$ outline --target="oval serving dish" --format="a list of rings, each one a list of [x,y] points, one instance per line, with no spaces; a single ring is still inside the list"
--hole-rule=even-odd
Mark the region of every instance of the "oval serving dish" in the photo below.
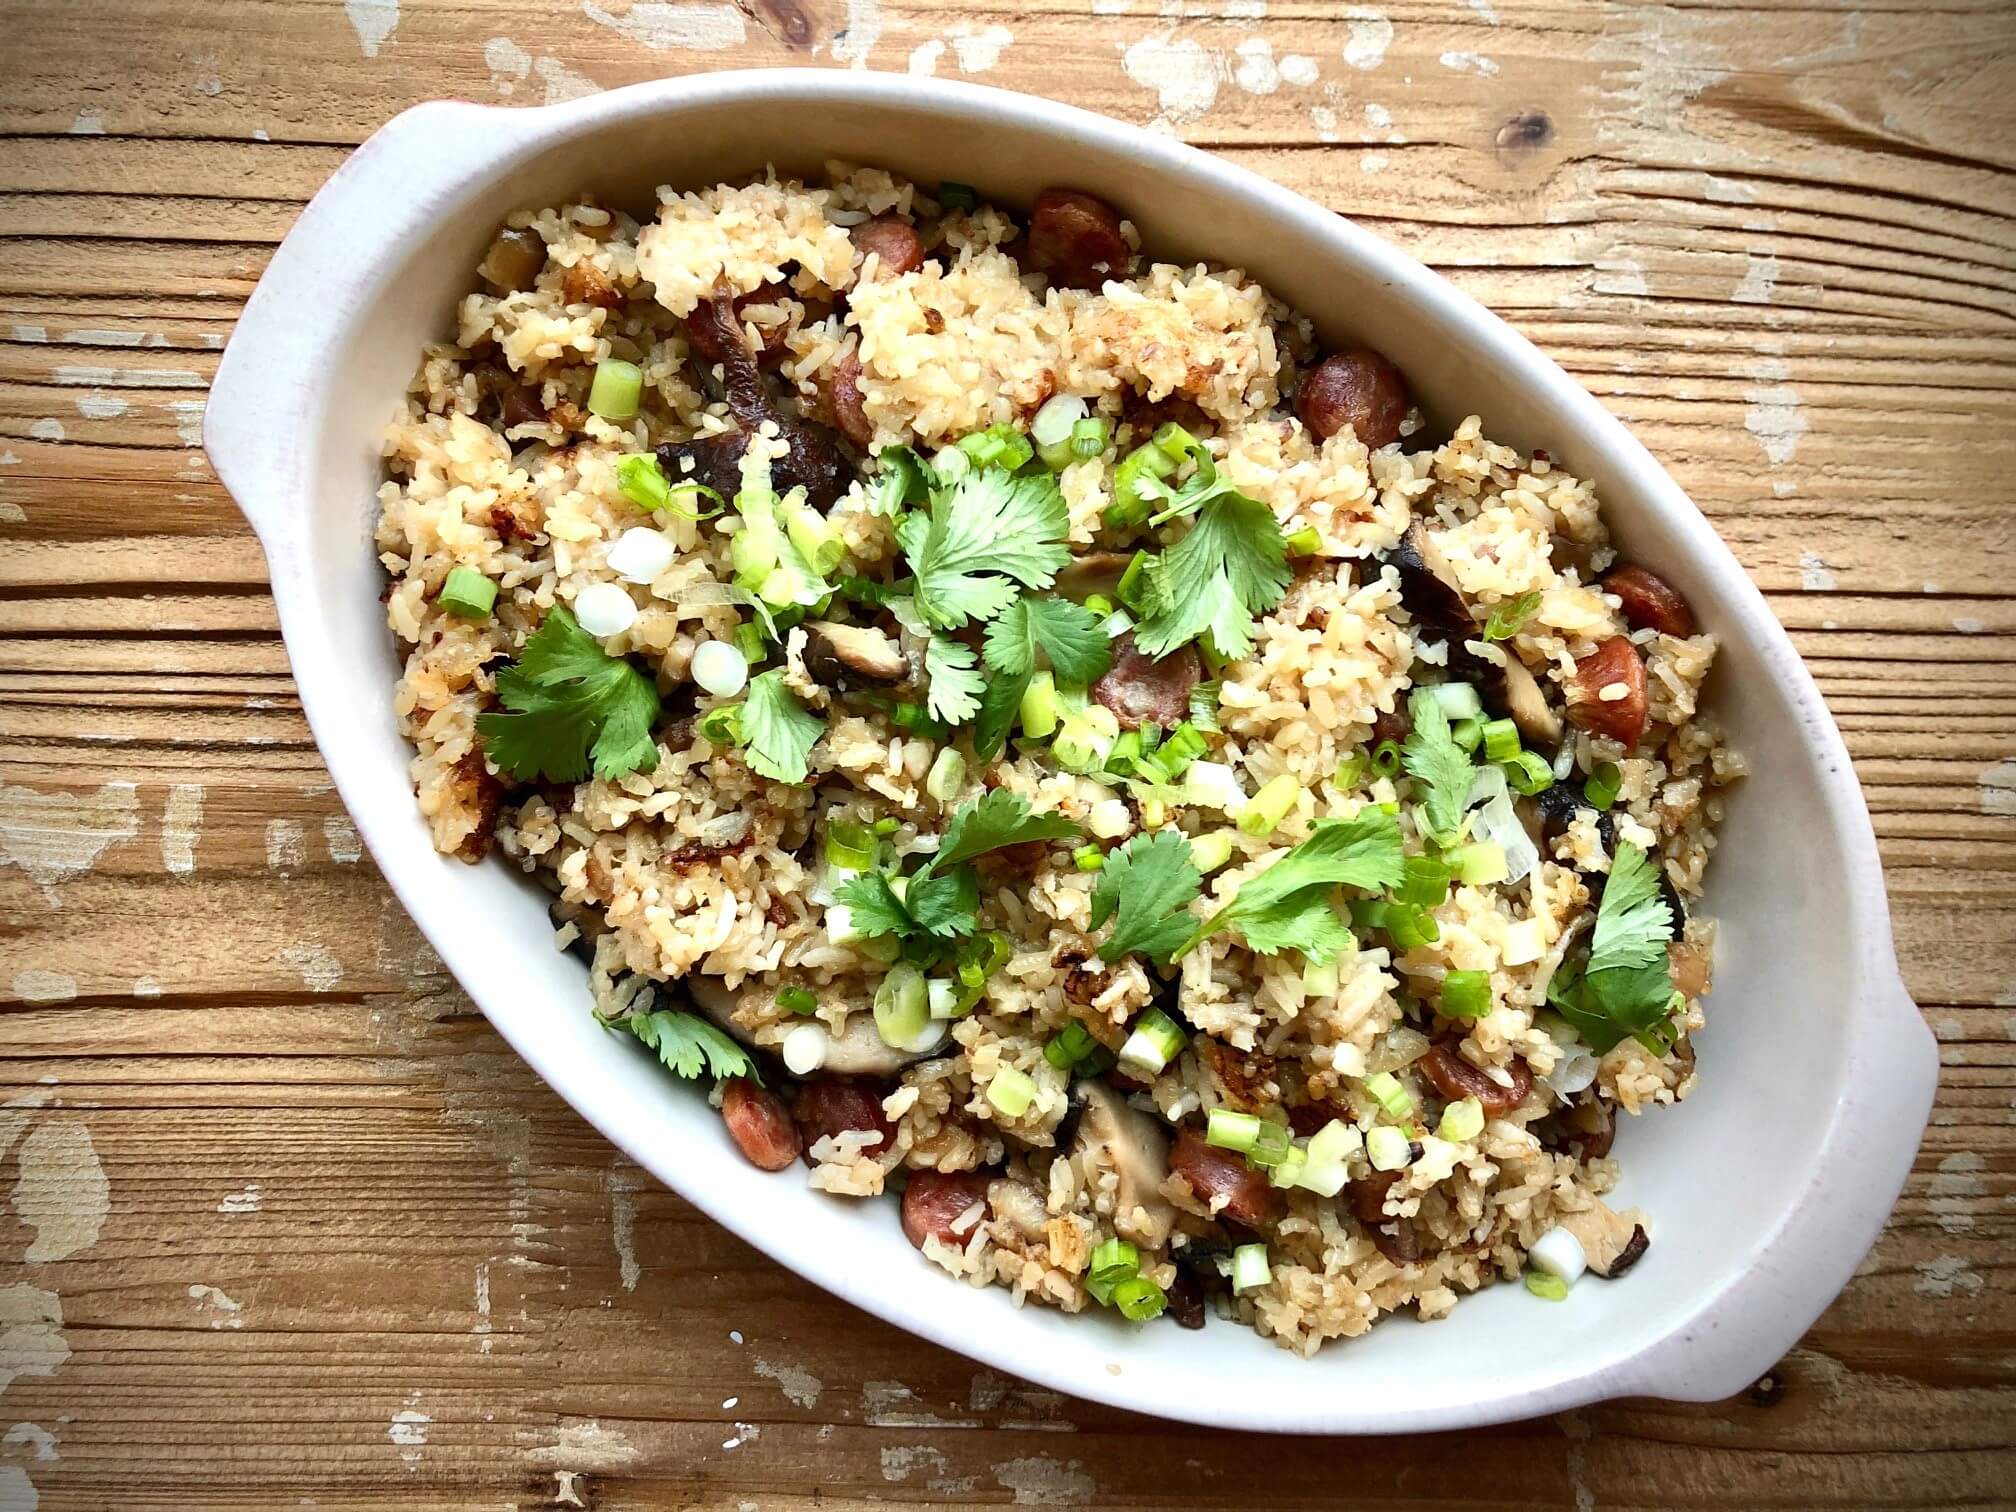
[[[1499,1422],[1633,1393],[1705,1401],[1732,1394],[1771,1367],[1843,1286],[1882,1225],[1908,1171],[1937,1077],[1934,1043],[1899,981],[1873,831],[1844,746],[1792,644],[1729,550],[1645,449],[1581,387],[1502,321],[1398,250],[1291,192],[1168,138],[1047,101],[962,83],[863,73],[763,70],[663,80],[539,110],[427,103],[384,126],[327,182],[273,258],[226,349],[209,401],[204,444],[263,544],[301,700],[334,780],[383,874],[451,970],[519,1054],[609,1140],[741,1237],[850,1303],[991,1365],[1092,1400],[1215,1426],[1292,1432],[1385,1433]],[[1361,340],[1394,356],[1433,420],[1481,413],[1491,436],[1552,455],[1596,486],[1619,544],[1673,583],[1723,644],[1708,699],[1754,775],[1733,790],[1705,905],[1721,926],[1699,1086],[1683,1105],[1628,1127],[1617,1204],[1646,1210],[1658,1240],[1627,1282],[1578,1288],[1566,1306],[1542,1305],[1516,1285],[1489,1287],[1434,1324],[1398,1317],[1307,1362],[1244,1329],[1214,1323],[1200,1333],[1030,1307],[921,1269],[889,1202],[847,1203],[752,1168],[703,1099],[590,1015],[581,966],[552,947],[539,890],[500,864],[471,868],[436,853],[416,806],[388,693],[397,673],[371,538],[383,427],[396,410],[425,335],[448,329],[472,267],[505,214],[592,190],[616,204],[647,205],[655,185],[698,186],[764,169],[813,174],[831,158],[885,166],[919,180],[963,179],[1009,205],[1063,182],[1121,205],[1157,257],[1241,266],[1318,323],[1326,343]]]

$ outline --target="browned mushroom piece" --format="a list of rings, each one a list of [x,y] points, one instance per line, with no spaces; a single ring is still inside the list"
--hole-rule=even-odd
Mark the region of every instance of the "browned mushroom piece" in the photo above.
[[[499,393],[502,421],[507,431],[518,426],[545,422],[547,415],[541,399],[541,390],[538,384],[512,384],[502,387]]]
[[[1176,1276],[1165,1293],[1171,1319],[1180,1327],[1191,1331],[1203,1329],[1206,1322],[1205,1294],[1201,1282],[1192,1270],[1179,1264]]]
[[[1349,428],[1369,450],[1377,450],[1397,440],[1412,403],[1402,374],[1383,354],[1368,348],[1354,348],[1328,356],[1306,375],[1296,396],[1296,414],[1310,431],[1323,440]]]
[[[1500,1114],[1518,1106],[1532,1089],[1532,1075],[1523,1058],[1514,1057],[1506,1068],[1511,1084],[1507,1086],[1463,1058],[1457,1048],[1457,1040],[1450,1038],[1435,1043],[1417,1064],[1446,1099],[1453,1101],[1475,1097],[1488,1114]]]
[[[688,345],[693,354],[708,364],[720,364],[728,361],[731,346],[747,352],[743,312],[750,305],[770,305],[793,294],[788,284],[772,280],[745,294],[730,294],[720,288],[688,313],[685,323]],[[769,366],[783,357],[787,328],[782,324],[758,327],[761,347],[756,354],[759,366]]]
[[[1388,1172],[1375,1171],[1368,1176],[1348,1183],[1347,1190],[1353,1213],[1383,1256],[1396,1265],[1408,1265],[1420,1260],[1420,1246],[1411,1219],[1386,1215],[1384,1207],[1390,1188],[1404,1175],[1404,1169]]]
[[[1552,1113],[1533,1126],[1544,1147],[1566,1152],[1581,1160],[1601,1159],[1609,1154],[1615,1139],[1615,1116],[1610,1105],[1591,1091],[1584,1094],[1573,1103]]]
[[[1635,629],[1652,628],[1663,634],[1679,637],[1691,636],[1695,629],[1694,617],[1686,600],[1663,580],[1645,568],[1632,564],[1619,564],[1601,579],[1603,591],[1618,596],[1625,620]]]
[[[1066,188],[1048,188],[1039,193],[1031,209],[1025,258],[1029,265],[1047,273],[1052,283],[1069,287],[1096,288],[1108,279],[1125,279],[1133,254],[1122,230],[1122,217],[1114,207],[1093,195]]]
[[[1193,646],[1185,646],[1157,660],[1139,651],[1131,631],[1112,642],[1113,660],[1108,670],[1090,686],[1090,697],[1113,713],[1122,728],[1132,730],[1151,722],[1168,729],[1188,716],[1191,692],[1203,678],[1203,662]]]
[[[1398,571],[1403,604],[1413,619],[1448,642],[1450,674],[1474,680],[1492,713],[1511,718],[1522,736],[1537,747],[1556,744],[1563,732],[1560,717],[1549,705],[1538,681],[1508,646],[1502,664],[1467,650],[1467,643],[1480,639],[1480,628],[1459,586],[1455,571],[1420,518],[1414,519],[1395,548],[1382,559]]]
[[[1640,653],[1628,637],[1614,636],[1600,643],[1592,653],[1577,660],[1575,678],[1578,695],[1569,705],[1569,720],[1592,733],[1614,739],[1628,749],[1635,747],[1645,734],[1649,718],[1649,700],[1646,670]]]
[[[914,226],[898,215],[882,215],[854,226],[849,234],[864,263],[869,256],[875,257],[881,272],[891,275],[902,275],[920,268],[924,260],[922,240]]]
[[[625,296],[615,282],[592,262],[583,259],[569,267],[563,281],[563,297],[568,305],[588,305],[606,309],[619,309],[625,302]]]
[[[1649,1247],[1649,1236],[1641,1223],[1633,1217],[1616,1213],[1599,1200],[1593,1200],[1589,1208],[1578,1212],[1563,1214],[1557,1220],[1560,1226],[1570,1232],[1580,1243],[1590,1269],[1605,1279],[1616,1279],[1637,1263]]]
[[[1157,1120],[1135,1108],[1111,1087],[1095,1079],[1082,1078],[1073,1083],[1070,1096],[1073,1113],[1072,1147],[1074,1155],[1087,1157],[1087,1167],[1113,1172],[1114,1227],[1122,1236],[1153,1249],[1166,1245],[1174,1226],[1175,1211],[1160,1189],[1170,1170],[1171,1157],[1167,1132]]]
[[[1592,582],[1594,557],[1598,549],[1596,543],[1585,542],[1555,531],[1550,537],[1550,562],[1559,572],[1574,571],[1584,583]]]
[[[836,428],[857,448],[866,450],[873,441],[874,425],[865,412],[865,398],[861,385],[862,366],[856,349],[850,348],[836,360],[827,401]]]
[[[848,489],[854,474],[832,430],[782,410],[773,399],[755,359],[743,340],[734,312],[734,296],[719,287],[688,319],[690,333],[711,325],[718,338],[725,397],[737,429],[687,441],[661,444],[655,451],[661,466],[672,482],[696,481],[731,499],[740,488],[740,465],[749,434],[772,422],[787,445],[785,454],[770,461],[772,489],[780,494],[801,486],[813,508],[828,509]]]
[[[535,229],[506,227],[497,234],[477,269],[479,276],[499,295],[529,290],[534,286],[546,260],[546,243]]]
[[[827,621],[812,621],[805,623],[806,641],[804,656],[806,671],[823,686],[836,687],[864,682],[888,686],[903,682],[910,672],[909,664],[895,641],[879,630]]]
[[[1059,571],[1053,587],[1057,595],[1079,603],[1096,594],[1113,601],[1120,580],[1133,561],[1133,553],[1095,551],[1079,556]]]

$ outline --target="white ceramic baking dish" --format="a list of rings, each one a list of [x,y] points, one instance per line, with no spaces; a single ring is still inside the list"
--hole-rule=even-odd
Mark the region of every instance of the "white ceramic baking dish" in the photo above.
[[[1489,1423],[1634,1393],[1701,1401],[1734,1393],[1771,1366],[1838,1292],[1874,1239],[1900,1189],[1932,1100],[1935,1046],[1899,981],[1872,828],[1843,744],[1791,643],[1728,549],[1652,457],[1562,370],[1492,314],[1399,251],[1288,190],[1161,136],[1049,102],[970,85],[860,72],[752,71],[663,81],[538,110],[427,103],[374,135],[323,187],[274,258],[229,343],[208,403],[205,447],[262,541],[301,698],[333,778],[383,873],[449,967],[508,1041],[554,1089],[634,1159],[746,1240],[847,1301],[991,1365],[1084,1397],[1197,1423],[1277,1431],[1386,1432]],[[580,966],[551,947],[539,895],[502,864],[471,868],[436,855],[416,809],[388,696],[396,667],[370,538],[382,427],[394,413],[424,338],[446,331],[486,241],[506,213],[593,191],[641,207],[659,182],[692,187],[773,165],[814,172],[829,158],[881,164],[926,182],[955,177],[1013,204],[1056,182],[1084,188],[1123,206],[1157,254],[1245,266],[1337,340],[1354,336],[1393,355],[1432,415],[1484,414],[1491,435],[1547,450],[1596,483],[1628,554],[1673,581],[1724,644],[1711,699],[1755,773],[1734,796],[1706,903],[1723,928],[1696,1095],[1620,1131],[1621,1199],[1649,1212],[1655,1242],[1627,1281],[1579,1285],[1565,1306],[1496,1286],[1432,1325],[1397,1318],[1308,1362],[1217,1319],[1200,1333],[1013,1306],[1004,1290],[973,1290],[931,1271],[900,1235],[894,1204],[838,1201],[745,1164],[700,1096],[590,1018]]]

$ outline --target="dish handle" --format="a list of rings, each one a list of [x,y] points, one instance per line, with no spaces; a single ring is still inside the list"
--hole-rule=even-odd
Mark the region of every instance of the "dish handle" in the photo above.
[[[299,547],[292,526],[302,519],[313,424],[329,382],[323,373],[355,311],[373,296],[384,273],[383,248],[402,246],[425,231],[442,200],[471,174],[491,166],[532,128],[529,112],[434,100],[406,110],[375,132],[324,182],[277,250],[235,325],[206,398],[202,444],[219,478],[249,520],[275,568]]]
[[[1853,1017],[1860,1029],[1850,1048],[1848,1079],[1814,1168],[1816,1176],[1754,1253],[1747,1283],[1713,1295],[1686,1326],[1663,1338],[1624,1366],[1608,1396],[1640,1395],[1687,1402],[1717,1402],[1741,1392],[1772,1370],[1845,1287],[1879,1236],[1912,1168],[1939,1077],[1937,1047],[1920,1011],[1891,966]]]

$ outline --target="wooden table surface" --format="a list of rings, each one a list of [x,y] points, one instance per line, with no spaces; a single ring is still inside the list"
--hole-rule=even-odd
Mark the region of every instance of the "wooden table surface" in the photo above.
[[[2016,18],[2005,4],[1644,5],[1512,0],[1056,0],[982,8],[913,0],[582,1],[401,0],[9,0],[0,7],[0,1042],[0,1507],[794,1507],[816,1502],[1140,1506],[1964,1506],[2016,1497],[2016,505]],[[1714,520],[1793,633],[1847,735],[1880,834],[1905,974],[1944,1050],[1939,1105],[1891,1225],[1844,1295],[1770,1377],[1715,1407],[1627,1401],[1451,1440],[1267,1441],[1169,1426],[1019,1385],[856,1313],[732,1239],[620,1158],[514,1058],[442,970],[361,852],[300,715],[256,545],[197,448],[205,388],[241,303],[303,204],[356,143],[403,106],[436,95],[534,105],[667,74],[780,62],[972,76],[1168,128],[1359,219],[1503,312],[1632,425]]]

